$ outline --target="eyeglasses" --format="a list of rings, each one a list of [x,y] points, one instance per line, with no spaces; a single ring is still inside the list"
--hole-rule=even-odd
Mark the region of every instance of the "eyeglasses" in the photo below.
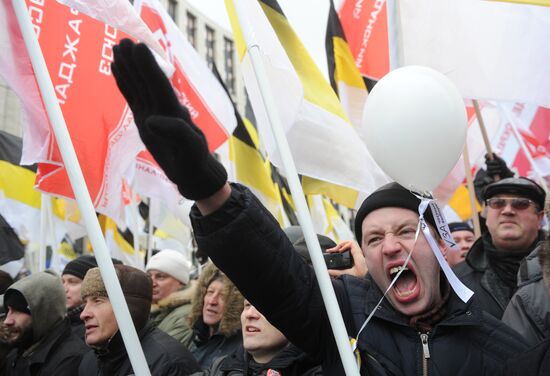
[[[536,206],[535,202],[529,199],[525,198],[491,198],[485,201],[490,208],[499,210],[505,208],[509,203],[513,209],[518,210],[526,210],[531,204]]]

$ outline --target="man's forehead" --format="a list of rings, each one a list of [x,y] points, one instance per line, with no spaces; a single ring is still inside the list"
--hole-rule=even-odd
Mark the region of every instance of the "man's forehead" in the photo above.
[[[408,224],[418,224],[419,217],[418,213],[408,209],[399,207],[383,207],[375,210],[368,214],[363,221],[363,229],[366,230],[370,228],[376,228],[384,226],[392,226],[397,227]]]
[[[529,198],[525,195],[524,195],[517,193],[506,193],[502,192],[504,193],[500,193],[493,196],[490,198]]]

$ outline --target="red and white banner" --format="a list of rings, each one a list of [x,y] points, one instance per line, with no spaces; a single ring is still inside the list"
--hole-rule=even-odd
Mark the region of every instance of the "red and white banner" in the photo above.
[[[389,72],[389,60],[388,31],[386,5],[386,0],[344,0],[339,11],[339,16],[345,36],[357,66],[362,75],[374,80],[378,80]]]
[[[52,0],[27,0],[28,11],[36,33],[58,101],[67,125],[95,210],[116,218],[121,214],[121,175],[132,163],[135,156],[143,147],[132,121],[132,116],[126,109],[126,104],[111,75],[112,48],[121,38],[128,37],[119,31]],[[13,75],[5,78],[22,100],[25,114],[23,127],[24,131],[23,163],[38,163],[36,186],[39,190],[63,197],[75,198],[52,130],[45,114],[27,53],[14,14],[9,12],[6,22],[9,28],[6,34],[2,33],[2,39],[7,38],[11,54],[2,60],[2,69],[11,67]],[[3,10],[12,12],[10,2],[4,2]]]

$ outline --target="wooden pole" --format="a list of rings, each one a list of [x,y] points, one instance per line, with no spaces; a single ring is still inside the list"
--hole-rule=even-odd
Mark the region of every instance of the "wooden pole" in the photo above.
[[[470,163],[468,148],[467,143],[464,146],[463,154],[463,158],[468,189],[469,199],[471,207],[472,213],[472,218],[474,226],[474,234],[476,239],[481,236],[481,228],[476,206],[476,202]]]
[[[494,154],[492,148],[486,129],[482,115],[480,109],[478,101],[474,99],[473,101],[474,108],[480,129],[484,142],[487,152],[489,159],[492,160],[494,159]],[[494,181],[499,181],[501,176],[496,175],[494,177]]]

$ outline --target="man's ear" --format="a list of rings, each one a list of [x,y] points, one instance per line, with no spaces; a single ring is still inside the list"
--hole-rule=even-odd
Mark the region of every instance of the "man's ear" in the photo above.
[[[447,254],[449,250],[449,248],[443,239],[440,238],[438,241],[439,249],[440,247],[441,252],[445,258],[446,259]]]

